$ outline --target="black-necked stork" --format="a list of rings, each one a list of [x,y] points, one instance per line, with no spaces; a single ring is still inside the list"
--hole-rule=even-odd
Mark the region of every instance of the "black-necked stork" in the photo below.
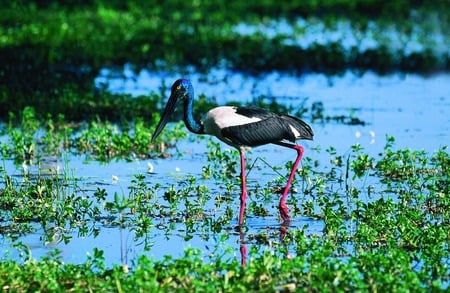
[[[301,160],[304,150],[302,146],[285,142],[289,141],[294,143],[299,139],[313,140],[313,132],[310,126],[303,121],[295,117],[282,114],[276,114],[260,108],[250,107],[220,106],[209,110],[202,121],[197,121],[193,116],[194,89],[190,81],[186,79],[179,79],[172,85],[170,97],[159,122],[152,137],[152,143],[163,129],[168,121],[169,115],[173,113],[178,102],[183,101],[184,105],[184,121],[187,128],[193,133],[214,135],[227,144],[237,148],[240,152],[241,170],[241,183],[242,191],[240,200],[241,202],[239,218],[239,226],[242,227],[247,195],[245,173],[245,149],[271,143],[297,150],[297,156],[279,204],[279,208],[282,219],[286,223],[291,221],[286,203],[286,199],[298,165]]]

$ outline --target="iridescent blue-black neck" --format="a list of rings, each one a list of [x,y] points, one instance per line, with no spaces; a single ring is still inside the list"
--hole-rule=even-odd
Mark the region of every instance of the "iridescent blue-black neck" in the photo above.
[[[198,134],[203,134],[204,132],[203,126],[200,122],[195,119],[193,115],[193,111],[194,93],[192,85],[189,82],[187,90],[187,97],[185,97],[184,102],[184,121],[187,128],[192,132]]]

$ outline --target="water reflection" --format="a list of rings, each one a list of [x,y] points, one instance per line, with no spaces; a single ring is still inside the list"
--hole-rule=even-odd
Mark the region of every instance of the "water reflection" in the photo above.
[[[241,261],[241,265],[244,266],[246,265],[247,261],[247,246],[245,238],[245,231],[244,233],[243,229],[238,229],[240,230],[239,233],[240,237],[239,241],[240,245],[239,251],[240,249]]]
[[[430,44],[434,44],[432,49],[439,53],[443,53],[448,52],[448,44],[446,44],[446,38],[441,26],[437,23],[434,23],[434,33],[429,33],[430,26],[414,26],[413,29],[406,31],[391,25],[380,24],[370,20],[365,27],[356,25],[349,20],[342,20],[325,23],[325,22],[312,19],[299,18],[295,21],[290,22],[285,19],[273,20],[256,24],[240,23],[232,29],[238,34],[251,36],[256,35],[262,35],[269,39],[282,37],[285,45],[298,46],[306,49],[316,44],[325,45],[330,45],[333,43],[339,43],[348,52],[355,48],[361,52],[368,50],[375,50],[383,45],[394,51],[403,51],[405,55],[423,51],[430,48]]]
[[[250,242],[250,238],[254,240],[259,238],[259,234],[252,234],[256,231],[252,229],[249,230],[244,228],[235,227],[239,233],[239,249],[241,261],[241,266],[246,266],[247,262],[248,255],[248,251],[247,246],[250,245],[254,245],[260,247],[266,245],[265,240],[258,240],[254,243]],[[280,247],[276,250],[281,250],[285,252],[285,257],[288,258],[290,257],[290,251],[288,246],[288,242],[286,241],[286,237],[289,233],[290,228],[296,229],[300,228],[294,225],[291,221],[284,221],[279,225],[278,232],[279,236],[278,237],[279,242],[276,246]],[[269,230],[274,230],[274,228],[270,227]],[[248,235],[250,230],[252,233]],[[273,237],[269,236],[269,240]]]

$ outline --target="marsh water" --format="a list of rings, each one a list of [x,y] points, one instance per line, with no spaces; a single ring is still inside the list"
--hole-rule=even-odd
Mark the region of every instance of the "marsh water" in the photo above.
[[[324,117],[337,117],[356,118],[357,123],[343,123],[337,119],[325,120],[316,120],[311,124],[315,134],[314,141],[299,141],[305,148],[305,156],[324,162],[320,167],[326,166],[328,157],[313,150],[318,147],[325,149],[332,146],[341,154],[348,153],[352,145],[359,144],[370,154],[375,156],[383,151],[386,135],[395,136],[395,147],[433,152],[450,142],[450,74],[438,74],[427,76],[400,73],[381,76],[368,72],[362,75],[348,72],[340,76],[328,76],[320,74],[308,74],[297,76],[275,72],[252,76],[223,69],[214,69],[206,75],[187,70],[183,76],[191,79],[197,95],[201,94],[215,98],[220,105],[234,100],[249,105],[258,97],[290,106],[294,109],[309,108],[318,103],[323,105]],[[86,257],[95,247],[103,251],[108,264],[128,263],[138,255],[145,254],[160,259],[167,255],[181,257],[186,247],[201,249],[205,255],[220,253],[239,258],[241,237],[233,228],[237,225],[240,192],[236,192],[233,204],[234,221],[217,234],[207,231],[190,231],[180,222],[171,223],[170,219],[161,219],[161,225],[156,225],[148,236],[151,243],[149,250],[145,250],[141,239],[136,239],[133,230],[115,225],[100,225],[98,235],[89,234],[80,236],[74,232],[70,241],[65,243],[56,237],[53,241],[45,241],[41,229],[14,240],[0,236],[0,246],[4,258],[21,259],[21,252],[12,247],[19,242],[28,247],[33,257],[40,258],[57,249],[61,251],[63,261],[76,263],[85,261]],[[84,157],[66,154],[60,158],[51,158],[47,163],[75,176],[86,194],[92,193],[99,187],[105,189],[110,197],[116,192],[125,196],[132,181],[139,173],[145,176],[144,180],[150,184],[160,183],[162,187],[158,195],[161,199],[165,188],[186,184],[187,178],[195,177],[198,184],[205,184],[212,193],[222,188],[213,179],[202,179],[202,168],[207,164],[206,151],[206,140],[187,139],[177,144],[172,157],[104,163],[86,161]],[[169,87],[179,75],[166,72],[151,72],[144,70],[136,74],[126,66],[123,71],[117,72],[105,68],[96,80],[97,85],[104,84],[109,91],[116,93],[128,93],[136,96]],[[248,176],[250,190],[257,183],[268,182],[279,176],[270,166],[284,166],[287,161],[294,159],[295,154],[290,150],[271,145],[254,148],[248,158],[259,168],[252,168]],[[266,207],[270,211],[268,216],[247,216],[247,235],[267,233],[270,241],[278,241],[280,226],[276,200]],[[323,228],[322,221],[303,217],[295,217],[289,229],[305,228],[308,234],[321,234]],[[15,174],[20,179],[23,166],[16,166],[12,161],[4,160],[3,165],[8,174]],[[217,211],[213,199],[208,201],[203,208],[212,215]],[[298,200],[305,198],[299,192],[294,192],[291,196]],[[29,167],[31,172],[40,172],[34,167]],[[229,147],[223,144],[221,150],[226,151]],[[308,122],[312,119],[307,115],[303,119]],[[167,88],[165,96],[170,95]],[[256,200],[250,196],[249,201]]]

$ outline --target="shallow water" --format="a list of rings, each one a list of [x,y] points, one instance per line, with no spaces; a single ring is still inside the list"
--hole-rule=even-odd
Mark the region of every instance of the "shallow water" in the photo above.
[[[326,161],[323,152],[317,153],[311,149],[318,146],[324,149],[333,145],[340,154],[348,152],[353,144],[359,143],[368,153],[375,155],[383,151],[386,134],[396,137],[395,147],[434,152],[441,146],[448,145],[450,133],[450,74],[439,74],[428,77],[398,74],[381,77],[369,72],[361,76],[348,72],[342,76],[329,77],[319,74],[312,74],[298,77],[277,73],[272,73],[254,77],[218,69],[205,76],[191,72],[185,76],[191,79],[197,94],[203,94],[215,98],[221,104],[230,101],[252,102],[253,98],[263,95],[282,103],[298,107],[303,103],[307,108],[317,101],[324,104],[325,114],[330,116],[351,115],[365,121],[364,125],[348,125],[337,123],[312,123],[316,138],[311,142],[299,142],[305,146],[305,155],[315,160]],[[151,249],[147,252],[140,241],[135,241],[133,231],[112,226],[103,226],[98,237],[88,236],[79,237],[74,233],[73,238],[67,245],[56,240],[46,244],[42,239],[43,232],[38,229],[37,232],[17,239],[30,248],[33,257],[40,258],[57,247],[62,253],[63,261],[76,263],[84,261],[95,246],[104,251],[107,263],[129,263],[137,255],[144,253],[160,260],[166,253],[181,258],[186,247],[200,248],[206,255],[224,252],[229,245],[234,249],[231,257],[240,258],[240,235],[233,230],[237,223],[239,193],[233,203],[234,219],[230,227],[224,227],[221,234],[228,235],[225,242],[219,241],[220,235],[199,231],[189,236],[184,223],[177,223],[169,230],[155,226],[149,237]],[[199,184],[205,184],[213,193],[220,188],[215,181],[202,179],[202,167],[207,164],[205,141],[185,141],[176,146],[182,153],[182,157],[174,156],[168,159],[138,160],[131,162],[118,161],[105,164],[84,161],[84,157],[68,155],[66,161],[60,159],[52,163],[79,179],[86,192],[92,192],[98,187],[105,188],[111,198],[115,192],[128,195],[128,188],[135,175],[144,173],[146,182],[150,184],[160,183],[165,188],[194,176]],[[147,94],[152,91],[158,92],[163,83],[168,86],[179,77],[171,73],[142,71],[134,78],[130,68],[126,68],[120,76],[105,69],[97,79],[97,84],[106,83],[111,92],[125,92],[134,95]],[[277,201],[268,207],[270,217],[247,217],[248,230],[244,237],[266,231],[276,242],[281,228],[276,207]],[[270,145],[254,149],[249,159],[264,158],[271,166],[282,166],[294,157],[292,150]],[[267,182],[279,176],[265,164],[258,163],[258,167],[250,171],[249,178],[250,189],[258,183]],[[323,222],[301,217],[293,219],[292,229],[307,227],[308,234],[322,234]],[[11,247],[13,242],[1,235],[0,246],[5,258],[20,259],[20,253]],[[20,179],[22,170],[10,161],[3,161],[7,174],[15,174]],[[215,211],[213,198],[204,208],[207,214],[214,215]],[[155,223],[167,224],[168,219],[160,219]],[[148,172],[148,163],[153,165],[153,173]],[[301,201],[304,195],[294,194],[296,199]],[[251,195],[249,201],[256,200]],[[186,241],[185,236],[193,237]]]
[[[402,30],[400,27],[395,27],[394,25],[378,24],[372,21],[368,22],[366,27],[357,25],[348,20],[344,20],[334,21],[327,24],[320,20],[298,18],[296,21],[290,22],[285,19],[272,20],[256,24],[242,23],[234,27],[233,31],[242,35],[254,35],[258,34],[263,35],[267,38],[284,37],[284,44],[307,48],[315,44],[326,45],[333,43],[337,43],[343,47],[347,52],[356,47],[360,52],[371,49],[376,49],[383,45],[394,51],[401,51],[407,55],[416,52],[423,52],[427,48],[439,53],[448,53],[448,40],[447,35],[442,26],[438,20],[438,16],[430,14],[426,21],[427,25],[419,26],[415,26],[411,29]]]
[[[306,101],[304,105],[308,108],[315,102],[323,102],[326,114],[330,116],[351,115],[365,122],[365,125],[348,126],[325,123],[313,125],[315,136],[313,144],[327,146],[332,145],[339,149],[344,149],[355,143],[359,143],[365,147],[372,149],[380,149],[384,146],[386,134],[395,136],[398,147],[409,147],[413,149],[435,150],[449,141],[450,109],[450,74],[438,74],[428,77],[412,74],[399,74],[380,76],[369,72],[361,76],[348,72],[342,76],[328,76],[321,74],[311,74],[298,77],[276,72],[255,77],[248,76],[238,73],[233,73],[216,68],[205,76],[191,72],[183,76],[190,78],[197,94],[204,94],[209,97],[214,97],[220,105],[230,101],[238,101],[251,104],[255,97],[264,96],[298,109]],[[141,71],[135,80],[128,78],[132,73],[131,68],[125,68],[124,74],[125,78],[110,78],[111,72],[104,70],[96,80],[98,84],[108,82],[108,89],[114,92],[125,92],[135,95],[145,94],[152,91],[159,92],[162,83],[169,87],[180,76],[163,72],[155,72]]]

